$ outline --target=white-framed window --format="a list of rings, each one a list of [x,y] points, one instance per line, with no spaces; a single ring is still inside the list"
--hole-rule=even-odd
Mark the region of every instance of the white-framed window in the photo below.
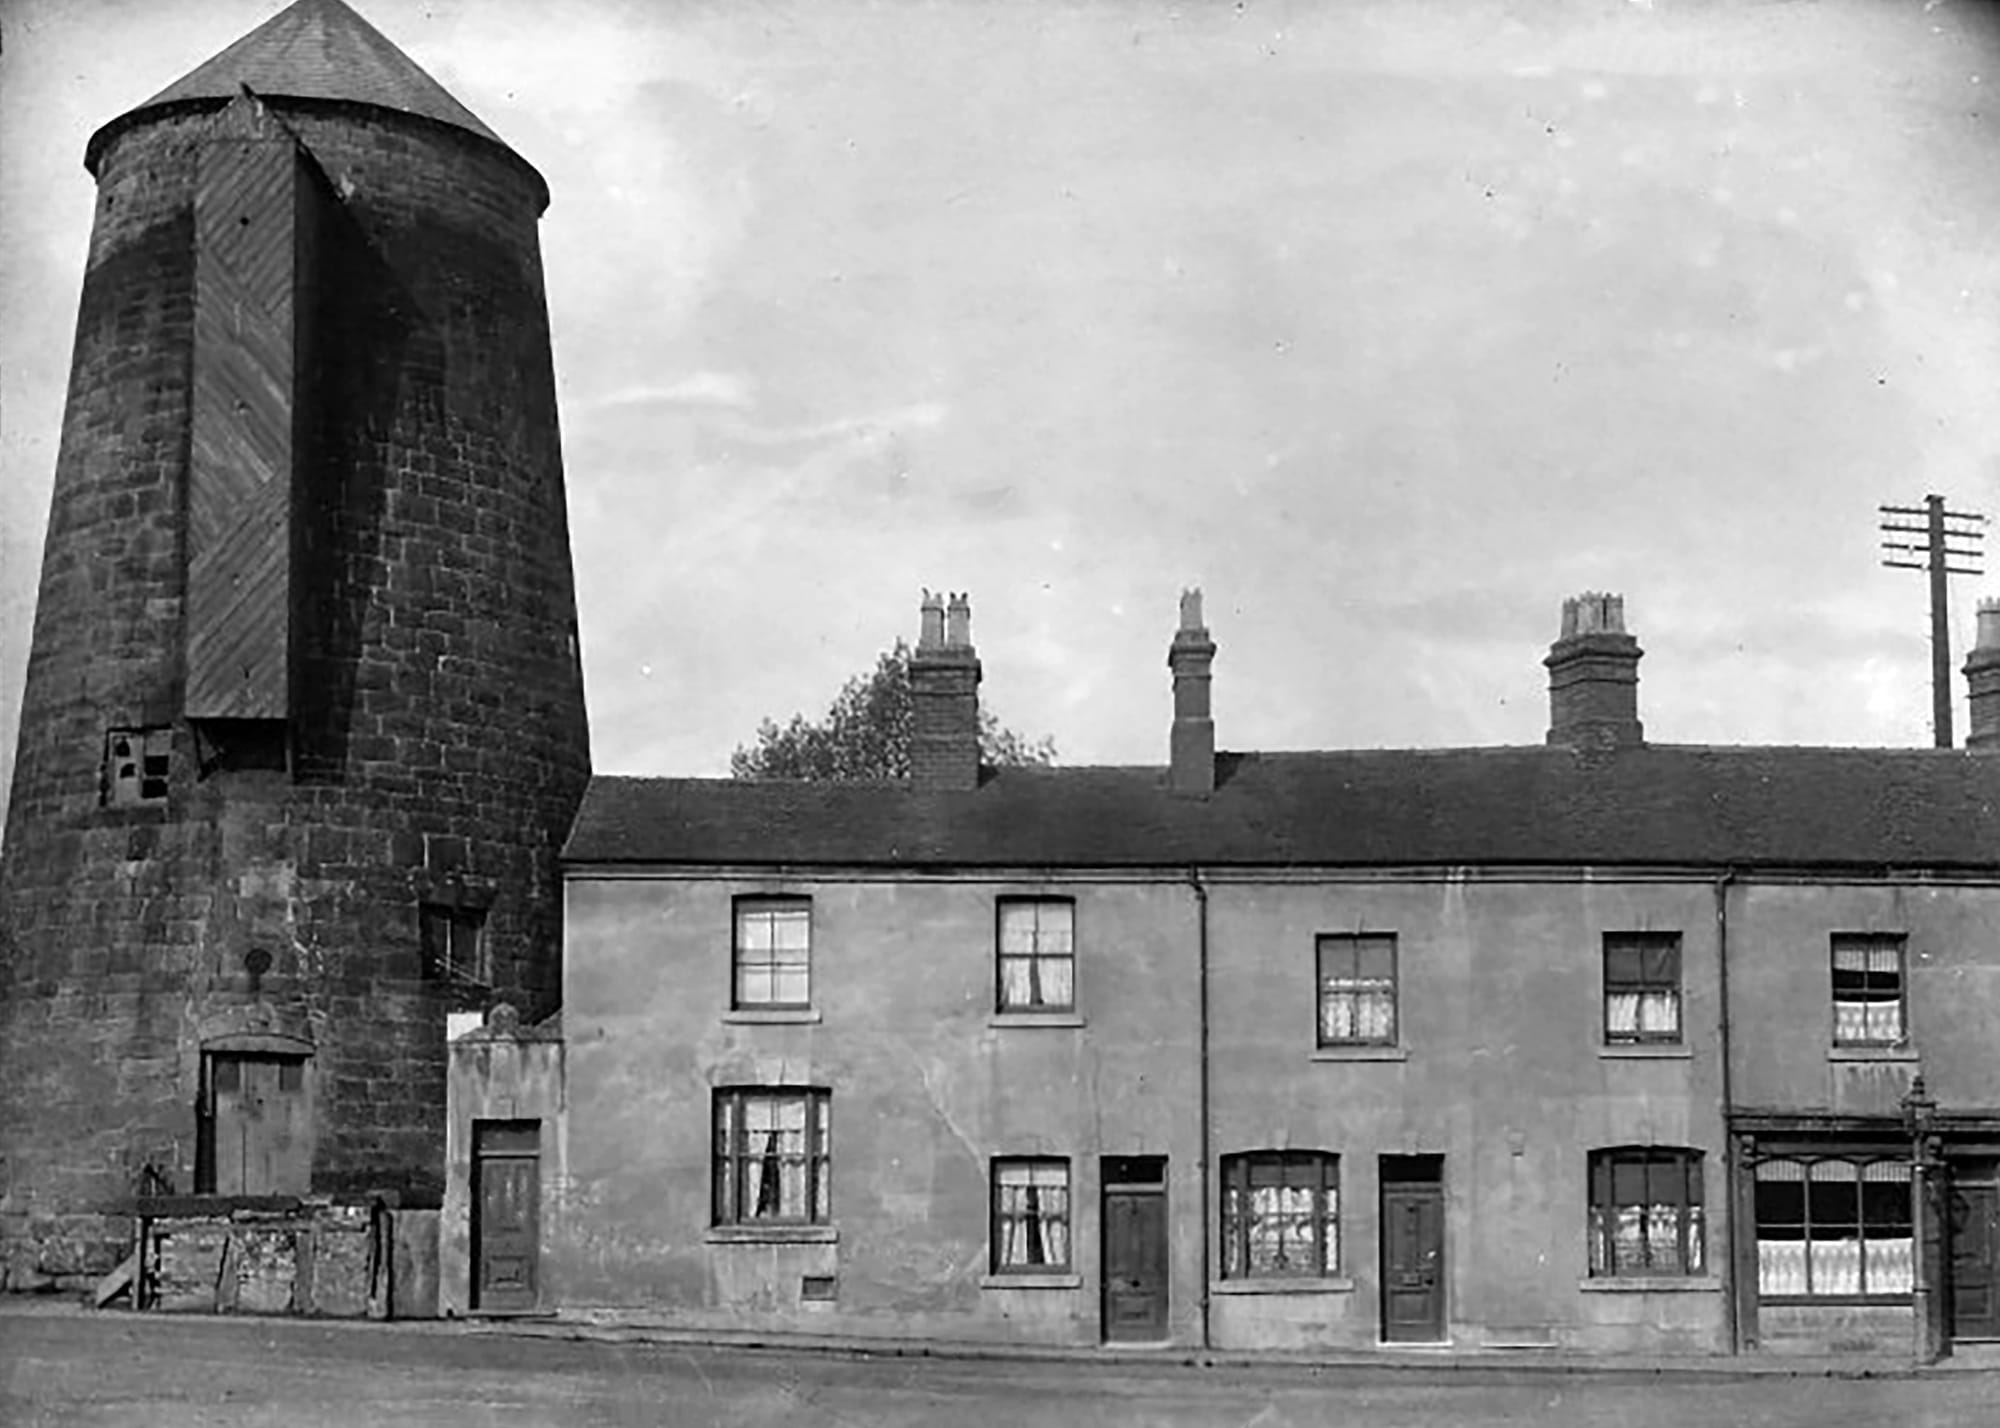
[[[810,1006],[811,900],[805,896],[738,896],[733,905],[732,1003],[734,1009],[779,1008],[805,1008]]]
[[[1318,1018],[1318,1042],[1321,1047],[1397,1044],[1398,1001],[1396,936],[1390,933],[1322,934],[1317,940]]]
[[[1907,1040],[1906,997],[1906,940],[1902,934],[1834,934],[1831,940],[1833,1019],[1833,1041],[1840,1046],[1892,1046]]]
[[[1063,1273],[1071,1268],[1071,1224],[1070,1164],[1067,1159],[1050,1157],[999,1157],[992,1161],[991,1268],[995,1275]]]
[[[830,1090],[810,1087],[728,1087],[715,1090],[713,1113],[713,1220],[719,1226],[770,1224],[813,1225],[830,1223]]]
[[[1075,1009],[1075,903],[1069,898],[1009,897],[1000,899],[997,910],[997,1009],[1002,1012],[1069,1012]]]
[[[1608,933],[1603,940],[1604,1032],[1608,1044],[1672,1044],[1682,1040],[1682,965],[1679,933]]]

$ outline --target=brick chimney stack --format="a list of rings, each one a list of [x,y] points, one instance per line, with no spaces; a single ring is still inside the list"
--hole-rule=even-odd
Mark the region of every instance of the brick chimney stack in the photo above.
[[[1167,661],[1173,676],[1174,713],[1170,737],[1169,788],[1176,794],[1206,796],[1215,789],[1215,735],[1210,701],[1211,665],[1217,649],[1203,621],[1201,591],[1189,588],[1180,596],[1180,623],[1169,649]]]
[[[1979,601],[1976,640],[1963,667],[1969,686],[1970,721],[1965,746],[1976,751],[2000,753],[2000,599],[1989,598]]]
[[[1549,671],[1551,720],[1546,742],[1580,748],[1609,749],[1641,745],[1644,740],[1637,707],[1638,665],[1642,652],[1635,638],[1626,632],[1622,595],[1588,592],[1564,601],[1561,633],[1544,662]]]
[[[965,594],[953,594],[948,598],[926,590],[922,599],[919,643],[910,656],[908,667],[913,714],[909,777],[915,786],[928,789],[971,790],[978,786],[980,766],[978,687],[982,671],[971,642],[969,602]]]

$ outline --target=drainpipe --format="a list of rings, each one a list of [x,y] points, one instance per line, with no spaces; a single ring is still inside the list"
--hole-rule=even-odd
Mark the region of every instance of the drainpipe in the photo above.
[[[1737,1183],[1740,1168],[1736,1151],[1737,1139],[1731,1123],[1733,1104],[1731,1010],[1729,979],[1728,897],[1730,887],[1737,877],[1735,869],[1725,870],[1714,882],[1719,1006],[1720,1080],[1724,1142],[1726,1229],[1726,1281],[1725,1306],[1728,1341],[1733,1355],[1742,1353],[1740,1297],[1744,1287],[1738,1283],[1741,1234],[1738,1211],[1743,1199]]]
[[[1209,1002],[1209,897],[1198,868],[1191,865],[1186,876],[1197,902],[1197,921],[1199,1056],[1198,1071],[1201,1255],[1199,1296],[1201,1344],[1204,1353],[1212,1348],[1210,1276],[1211,1240],[1210,1169],[1210,1025]]]

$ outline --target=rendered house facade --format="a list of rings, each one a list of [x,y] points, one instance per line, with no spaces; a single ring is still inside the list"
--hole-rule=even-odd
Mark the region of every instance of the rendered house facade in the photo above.
[[[1170,651],[1176,713],[1168,767],[977,770],[969,617],[929,608],[911,672],[921,723],[939,747],[906,784],[849,785],[595,778],[566,851],[563,1164],[541,1189],[540,1305],[613,1321],[935,1339],[1307,1350],[1414,1344],[1680,1354],[1805,1351],[1930,1355],[1992,1336],[2000,1074],[1989,1054],[2000,945],[2000,708],[1979,693],[1978,672],[2000,656],[2000,611],[1982,613],[1970,750],[1810,750],[1647,745],[1636,714],[1637,650],[1615,597],[1572,600],[1550,657],[1551,728],[1544,747],[1216,755],[1206,685],[1215,648],[1191,600]]]

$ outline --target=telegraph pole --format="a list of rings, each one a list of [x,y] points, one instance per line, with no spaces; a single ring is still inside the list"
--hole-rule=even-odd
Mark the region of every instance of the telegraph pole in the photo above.
[[[1884,565],[1928,572],[1930,597],[1934,742],[1940,749],[1953,747],[1949,619],[1947,577],[1951,574],[1979,575],[1986,518],[1983,514],[1947,511],[1942,495],[1929,494],[1922,508],[1881,505]],[[1922,545],[1894,538],[1900,536],[1923,536]],[[1906,558],[1922,554],[1922,561]]]

